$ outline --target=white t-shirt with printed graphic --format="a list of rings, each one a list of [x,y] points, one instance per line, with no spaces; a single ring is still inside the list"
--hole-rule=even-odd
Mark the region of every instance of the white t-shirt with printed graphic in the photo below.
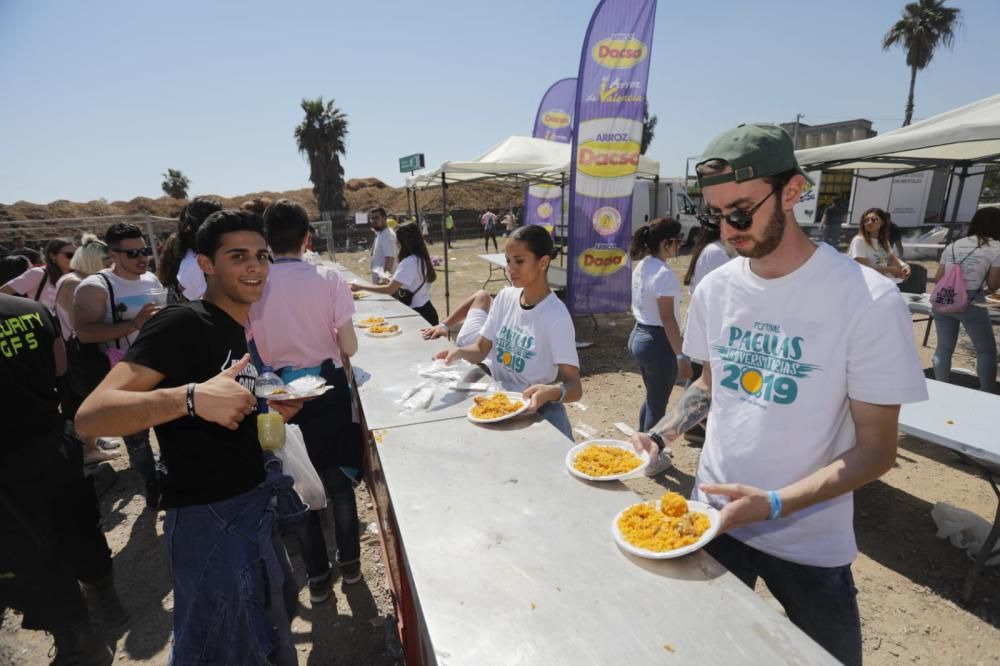
[[[650,326],[663,326],[657,301],[660,297],[672,297],[675,321],[680,322],[681,285],[674,273],[661,259],[648,255],[635,266],[631,279],[632,314],[638,323]]]
[[[492,376],[508,391],[522,391],[535,384],[550,384],[558,377],[558,365],[579,366],[573,322],[565,306],[553,292],[529,310],[520,305],[521,288],[508,287],[501,290],[496,296],[480,335],[494,344],[490,353]]]
[[[699,484],[740,483],[774,491],[809,476],[855,445],[856,437],[848,399],[877,404],[898,404],[927,400],[926,383],[914,345],[910,315],[893,282],[821,243],[807,262],[789,275],[767,281],[751,272],[748,258],[735,259],[708,275],[693,297],[684,338],[684,352],[693,358],[710,362],[712,383],[710,411],[705,442],[696,477],[693,498],[721,507],[727,499],[703,494]],[[758,522],[732,531],[731,535],[754,548],[789,561],[823,567],[841,566],[852,562],[857,552],[853,528],[853,494],[849,493],[776,520]]]
[[[414,293],[410,306],[416,308],[425,305],[430,299],[430,284],[426,282],[426,278],[422,271],[421,260],[417,255],[410,255],[400,262],[392,278],[404,288]]]
[[[1000,241],[990,240],[980,246],[978,236],[969,236],[958,240],[946,247],[942,253],[940,261],[944,268],[945,273],[956,263],[960,263],[968,291],[985,290],[984,282],[991,268],[1000,268]]]
[[[145,304],[154,300],[149,291],[163,288],[156,275],[150,272],[145,272],[137,280],[128,280],[118,276],[110,268],[99,271],[110,280],[114,293],[115,304],[118,310],[118,321],[129,321],[134,319]],[[107,285],[99,274],[93,274],[84,279],[80,284],[77,289],[89,286],[98,287],[107,294]],[[138,331],[131,331],[129,335],[118,340],[118,347],[123,351],[127,350],[138,335]],[[108,324],[114,323],[111,310],[110,299],[105,301],[105,315],[103,323]],[[112,341],[107,343],[101,343],[102,348],[114,347],[116,342]]]

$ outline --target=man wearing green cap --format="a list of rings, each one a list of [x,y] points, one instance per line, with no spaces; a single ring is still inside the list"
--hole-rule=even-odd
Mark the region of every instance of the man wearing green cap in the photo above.
[[[926,386],[914,345],[910,317],[893,283],[824,244],[816,245],[794,222],[793,210],[807,177],[796,162],[790,137],[779,126],[748,123],[722,134],[707,146],[697,170],[708,211],[701,223],[719,228],[722,236],[741,257],[709,273],[693,296],[683,346],[684,354],[704,362],[704,375],[690,386],[679,402],[650,432],[633,435],[633,445],[654,453],[710,415],[692,497],[721,508],[721,534],[706,549],[751,588],[762,577],[791,620],[844,664],[861,663],[861,633],[851,567],[857,551],[853,529],[852,491],[884,474],[895,461],[899,404],[927,399]]]

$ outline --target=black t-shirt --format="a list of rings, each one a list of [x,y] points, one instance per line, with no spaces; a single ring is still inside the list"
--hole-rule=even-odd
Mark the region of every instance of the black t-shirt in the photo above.
[[[13,438],[37,428],[41,425],[59,417],[59,403],[55,375],[54,342],[60,335],[58,325],[46,307],[28,298],[0,294],[0,402],[3,406],[5,435],[2,439]]]
[[[161,452],[161,460],[167,471],[163,489],[163,504],[166,508],[216,502],[249,491],[263,481],[264,474],[255,416],[251,413],[235,431],[199,418],[185,417],[154,427]],[[154,370],[166,376],[157,388],[168,388],[206,381],[240,360],[248,350],[243,326],[218,307],[204,300],[168,307],[148,321],[123,359]],[[252,392],[257,372],[251,363],[238,377],[239,383]]]

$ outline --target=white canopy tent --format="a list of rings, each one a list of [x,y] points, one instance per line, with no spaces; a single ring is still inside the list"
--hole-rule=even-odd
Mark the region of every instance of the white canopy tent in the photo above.
[[[971,175],[980,175],[982,169],[970,174],[970,169],[1000,164],[1000,94],[939,114],[914,124],[868,139],[818,148],[796,151],[799,164],[806,170],[833,170],[886,169],[891,171],[866,179],[875,180],[931,169],[949,170],[958,177],[957,193],[953,199],[950,192],[944,197],[954,201],[950,224],[955,224],[966,178]]]
[[[407,178],[406,186],[415,190],[446,184],[466,182],[495,178],[517,177],[519,181],[558,183],[569,177],[572,149],[570,144],[523,136],[513,135],[499,143],[475,159],[467,161],[447,161],[435,169]],[[657,178],[659,173],[659,162],[640,155],[637,177],[652,179]]]
[[[467,161],[446,161],[438,168],[406,178],[406,188],[414,191],[437,186],[442,187],[442,236],[445,237],[445,220],[448,214],[447,189],[448,185],[491,179],[503,180],[510,179],[526,184],[543,183],[565,187],[568,181],[571,167],[572,148],[570,144],[523,136],[513,135],[499,143],[475,159]],[[636,178],[659,180],[659,162],[640,155]],[[450,284],[448,267],[449,257],[444,251],[446,312],[450,314]]]

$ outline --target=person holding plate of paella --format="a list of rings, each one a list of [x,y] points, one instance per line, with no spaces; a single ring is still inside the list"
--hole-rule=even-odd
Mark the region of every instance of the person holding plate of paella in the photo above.
[[[476,339],[468,345],[443,350],[433,357],[449,364],[461,359],[477,365],[489,360],[485,367],[505,391],[519,392],[527,402],[526,412],[537,412],[572,441],[572,428],[563,403],[580,400],[582,393],[574,326],[567,308],[549,288],[547,274],[550,262],[557,254],[551,236],[540,225],[529,225],[517,229],[508,240],[505,249],[511,286],[498,292]]]

